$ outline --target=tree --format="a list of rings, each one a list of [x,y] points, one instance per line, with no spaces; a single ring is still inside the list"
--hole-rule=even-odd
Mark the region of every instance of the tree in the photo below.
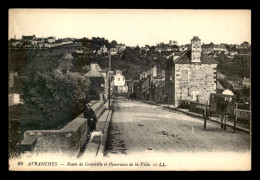
[[[19,76],[23,77],[23,81],[21,87],[21,97],[23,101],[23,113],[21,118],[24,123],[26,122],[31,129],[47,128],[51,128],[58,124],[70,121],[84,105],[84,98],[88,91],[88,81],[83,78],[72,73],[63,73],[56,71],[60,63],[60,60],[50,55],[48,57],[42,56],[36,56],[32,51],[20,50],[10,56],[13,58],[9,58],[12,69],[18,71]],[[16,58],[20,59],[19,62]],[[16,57],[20,55],[20,58]]]
[[[137,51],[141,49],[140,48],[138,45],[133,49]]]
[[[110,43],[112,48],[115,48],[117,44],[118,44],[116,40],[112,40],[111,43]]]
[[[86,102],[86,97],[88,93],[88,87],[89,83],[88,80],[75,74],[71,73],[66,73],[64,74],[55,70],[43,73],[41,72],[36,72],[34,76],[30,76],[26,77],[25,85],[24,85],[22,97],[24,104],[24,112],[22,116],[22,120],[30,123],[33,129],[48,129],[56,127],[70,121],[83,111],[84,106]]]
[[[154,51],[156,47],[155,46],[151,46],[149,50],[152,52]]]

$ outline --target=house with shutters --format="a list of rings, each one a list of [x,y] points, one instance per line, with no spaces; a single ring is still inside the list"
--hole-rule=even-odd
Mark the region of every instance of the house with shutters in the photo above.
[[[122,73],[122,70],[116,70],[116,72],[114,76],[113,75],[113,80],[114,92],[120,94],[127,93],[128,91],[128,85],[126,83],[125,77]]]
[[[202,52],[201,41],[198,36],[194,36],[191,40],[191,48],[184,52],[173,53],[169,56],[166,64],[165,77],[165,84],[167,103],[171,104],[178,105],[179,100],[183,100],[204,102],[208,101],[210,93],[216,93],[217,88],[216,87],[217,83],[216,79],[217,75],[217,61],[211,58]]]

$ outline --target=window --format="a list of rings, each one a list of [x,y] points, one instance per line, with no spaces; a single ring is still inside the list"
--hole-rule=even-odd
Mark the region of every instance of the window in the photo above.
[[[188,81],[188,70],[182,70],[181,73],[181,80],[184,81]]]

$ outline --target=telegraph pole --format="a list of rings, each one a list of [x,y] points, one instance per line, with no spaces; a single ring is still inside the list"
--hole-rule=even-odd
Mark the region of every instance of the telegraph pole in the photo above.
[[[110,75],[111,67],[111,53],[109,49],[109,75],[108,73],[109,79],[109,110],[111,106],[111,91],[110,93],[111,89],[111,79]]]

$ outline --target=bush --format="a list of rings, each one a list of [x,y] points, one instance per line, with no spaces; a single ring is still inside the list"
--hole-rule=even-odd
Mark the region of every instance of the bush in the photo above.
[[[85,98],[88,93],[88,86],[89,84],[87,80],[74,74],[68,73],[64,74],[55,70],[50,72],[37,72],[32,76],[26,77],[25,84],[24,83],[23,93],[21,97],[24,103],[24,112],[22,115],[22,121],[28,122],[33,129],[48,129],[56,127],[70,121],[83,111],[83,109],[86,103],[86,98]]]
[[[179,103],[178,108],[189,109],[190,108],[190,104],[189,101],[185,100],[180,100]]]

